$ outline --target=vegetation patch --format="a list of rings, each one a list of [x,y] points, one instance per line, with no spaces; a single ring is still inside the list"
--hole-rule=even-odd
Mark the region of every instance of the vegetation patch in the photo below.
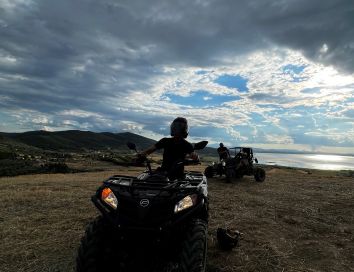
[[[23,161],[17,160],[4,159],[0,161],[0,176],[13,176],[30,174],[53,173],[63,173],[78,172],[77,170],[71,169],[64,163],[48,163],[39,165],[27,160],[21,160]]]
[[[339,177],[340,176],[349,177],[354,177],[354,170],[342,170],[338,172]]]

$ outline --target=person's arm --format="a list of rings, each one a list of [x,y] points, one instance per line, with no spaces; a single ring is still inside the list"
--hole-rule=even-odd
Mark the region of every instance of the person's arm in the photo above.
[[[166,142],[166,138],[163,138],[157,142],[153,145],[147,149],[141,152],[139,152],[140,155],[147,156],[152,153],[158,149],[164,148]]]
[[[199,157],[197,153],[195,152],[192,144],[188,143],[189,145],[187,146],[187,150],[186,150],[189,157],[193,160],[199,160]]]
[[[143,156],[147,156],[152,153],[157,149],[156,146],[157,145],[153,145],[147,149],[143,151],[139,152],[139,154]]]

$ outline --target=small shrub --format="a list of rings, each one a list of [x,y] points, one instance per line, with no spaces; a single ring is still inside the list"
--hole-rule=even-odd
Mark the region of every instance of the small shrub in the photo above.
[[[55,173],[68,173],[70,172],[70,168],[64,163],[48,163],[50,164],[45,164],[43,167],[44,172]]]
[[[354,177],[354,170],[341,170],[339,173],[340,176],[349,177]]]
[[[14,156],[14,154],[10,152],[2,151],[0,153],[0,160],[7,159],[12,159]]]

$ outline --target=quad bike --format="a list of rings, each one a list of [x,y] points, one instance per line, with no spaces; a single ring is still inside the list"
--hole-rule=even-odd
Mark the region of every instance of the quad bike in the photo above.
[[[266,175],[264,169],[255,166],[253,165],[259,161],[254,157],[252,148],[246,147],[236,147],[230,148],[235,150],[234,157],[230,157],[225,160],[222,160],[218,163],[214,163],[206,168],[204,172],[206,177],[210,178],[216,175],[220,176],[225,175],[228,182],[230,182],[232,178],[241,178],[245,175],[253,175],[256,181],[261,182],[265,180]]]
[[[208,213],[207,180],[203,174],[195,171],[183,172],[183,178],[172,179],[170,173],[151,169],[150,161],[146,157],[142,157],[147,167],[146,171],[136,177],[120,175],[113,176],[105,180],[91,199],[102,215],[89,224],[78,251],[76,263],[76,272],[117,271],[165,271],[202,272],[206,270]],[[183,166],[199,163],[199,161],[185,160],[175,163],[172,172],[178,169],[183,171]],[[194,145],[195,150],[202,149],[208,144],[207,140]],[[128,147],[136,151],[136,145],[128,142]]]
[[[207,178],[211,178],[217,175],[221,176],[226,173],[225,172],[226,161],[227,160],[223,159],[218,163],[212,162],[212,164],[206,167],[204,173]]]

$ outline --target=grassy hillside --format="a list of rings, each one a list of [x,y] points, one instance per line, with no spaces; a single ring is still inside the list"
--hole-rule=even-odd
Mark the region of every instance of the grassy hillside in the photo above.
[[[258,183],[247,177],[229,184],[218,178],[209,179],[210,215],[208,237],[208,261],[207,272],[231,272],[235,271],[254,272],[295,271],[300,272],[311,271],[332,272],[353,271],[354,263],[353,255],[354,249],[353,231],[354,227],[353,200],[354,184],[352,178],[342,177],[335,172],[273,168],[267,168],[267,180],[263,183]],[[88,173],[39,175],[23,176],[8,178],[0,178],[0,198],[2,202],[0,209],[0,260],[2,272],[24,271],[29,272],[73,272],[75,257],[79,244],[80,238],[84,233],[86,224],[99,214],[89,198],[105,178],[117,173],[131,175],[135,175],[141,172],[144,168],[118,167],[113,171]],[[243,234],[237,247],[228,252],[222,251],[217,247],[216,232],[217,227],[227,227],[239,230]],[[205,166],[199,166],[202,171]]]
[[[6,140],[11,141],[13,146],[18,145],[27,146],[27,149],[31,148],[55,151],[79,152],[93,150],[127,150],[126,143],[129,142],[134,142],[140,150],[148,147],[154,144],[156,141],[130,132],[116,133],[105,132],[101,133],[97,133],[88,131],[69,130],[67,131],[50,132],[46,131],[33,131],[21,133],[0,133],[0,146]],[[203,150],[197,152],[205,156],[216,156],[216,150],[213,148],[207,147]]]
[[[126,149],[126,142],[131,141],[136,143],[140,148],[145,148],[153,144],[155,141],[142,136],[127,132],[123,133],[98,133],[87,131],[69,130],[67,131],[52,132],[44,131],[33,131],[22,133],[1,133],[0,135],[13,141],[46,150],[65,151],[103,150],[106,149]]]
[[[87,131],[70,130],[68,131],[50,132],[44,131],[34,131],[22,133],[0,133],[0,176],[13,176],[25,174],[56,172],[65,168],[67,172],[89,171],[101,169],[102,162],[107,162],[116,165],[129,163],[134,152],[129,151],[126,144],[128,142],[134,142],[139,150],[145,149],[153,145],[156,141],[139,135],[127,132],[121,133],[98,133]],[[216,150],[208,147],[204,150],[198,151],[204,161],[215,161]]]

